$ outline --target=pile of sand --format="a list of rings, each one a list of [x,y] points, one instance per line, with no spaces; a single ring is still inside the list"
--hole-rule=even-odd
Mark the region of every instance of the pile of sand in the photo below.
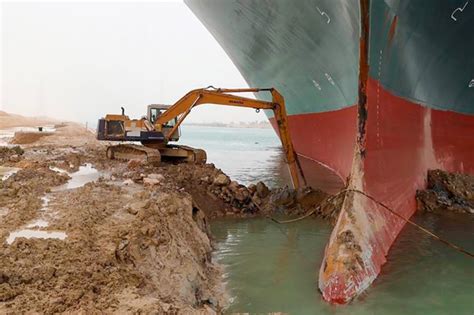
[[[18,132],[15,132],[13,139],[9,142],[12,144],[30,144],[34,143],[43,137],[53,135],[53,133],[51,132],[35,132],[22,131]]]

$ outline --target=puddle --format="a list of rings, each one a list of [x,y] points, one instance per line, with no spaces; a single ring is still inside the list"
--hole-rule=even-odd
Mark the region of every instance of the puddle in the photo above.
[[[39,228],[43,228],[48,226],[49,222],[43,219],[38,219],[26,225],[27,228],[11,232],[6,241],[8,244],[12,244],[16,238],[20,237],[31,238],[57,239],[64,240],[67,236],[66,232],[52,231],[48,231],[36,230]],[[52,191],[59,191],[77,188],[81,187],[90,182],[96,181],[101,174],[89,163],[82,166],[80,166],[78,171],[73,173],[69,173],[61,169],[53,167],[50,167],[51,170],[62,173],[67,173],[71,178],[67,183],[53,189]],[[50,195],[41,196],[42,204],[40,211],[44,212],[48,211],[48,207],[50,202]]]
[[[64,174],[69,174],[66,170],[56,167],[49,166],[49,169],[56,172]]]
[[[91,164],[88,163],[83,166],[80,166],[78,171],[73,173],[67,173],[72,178],[65,184],[60,186],[53,189],[52,191],[59,191],[77,188],[81,187],[90,182],[96,181],[101,175]],[[57,171],[63,171],[62,169]]]
[[[19,168],[9,167],[0,166],[0,179],[3,181],[7,179],[14,174],[20,170]]]
[[[26,226],[28,228],[42,227],[46,227],[50,224],[46,221],[41,219],[38,219],[31,223]]]
[[[67,237],[66,233],[62,232],[54,231],[43,231],[26,229],[22,229],[22,230],[11,232],[6,241],[9,245],[13,243],[15,239],[20,237],[29,238],[33,238],[54,239],[58,239],[63,240]]]
[[[0,130],[0,146],[10,146],[9,141],[13,138],[14,134],[15,131],[13,131],[8,129],[6,130]]]

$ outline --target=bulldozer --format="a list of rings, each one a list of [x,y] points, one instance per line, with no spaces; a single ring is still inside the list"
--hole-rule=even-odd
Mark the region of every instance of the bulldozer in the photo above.
[[[205,150],[169,143],[178,141],[181,135],[180,125],[189,114],[194,107],[203,104],[211,104],[249,108],[257,110],[273,110],[280,137],[294,188],[298,188],[300,184],[300,178],[305,181],[290,135],[284,99],[282,95],[274,88],[255,88],[233,89],[214,88],[210,87],[192,90],[172,105],[151,104],[147,108],[147,115],[139,119],[131,119],[126,115],[123,106],[121,115],[109,114],[98,120],[97,140],[127,142],[117,145],[107,146],[106,156],[110,159],[128,160],[139,159],[156,166],[163,160],[201,164],[206,162],[207,158]],[[246,93],[270,92],[273,101],[263,101],[235,95],[232,93]],[[134,144],[129,142],[140,142],[141,144]]]

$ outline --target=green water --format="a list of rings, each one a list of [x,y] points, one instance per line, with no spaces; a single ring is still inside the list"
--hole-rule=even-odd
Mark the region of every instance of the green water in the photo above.
[[[410,226],[404,228],[392,248],[381,273],[371,287],[351,304],[344,306],[331,306],[323,301],[317,289],[317,275],[331,228],[325,221],[314,219],[309,219],[288,225],[278,225],[266,219],[236,220],[227,220],[212,221],[211,228],[217,244],[214,258],[224,265],[227,288],[233,299],[227,313],[240,312],[258,313],[283,312],[294,314],[474,314],[474,260],[462,255]],[[279,148],[279,140],[271,129],[240,129],[185,126],[183,130],[183,143],[203,148],[208,152],[208,159],[229,174],[233,179],[246,183],[263,180],[273,185],[280,185],[286,181],[286,171]],[[474,215],[456,214],[421,214],[415,216],[414,220],[439,235],[474,252]]]
[[[211,228],[217,242],[215,257],[225,268],[225,279],[229,292],[233,298],[227,313],[240,312],[260,313],[283,312],[295,314],[474,314],[474,261],[458,253],[409,226],[405,228],[393,247],[381,274],[371,287],[360,297],[351,304],[344,306],[331,306],[323,301],[317,289],[317,274],[331,229],[323,220],[310,219],[289,225],[278,225],[266,219],[253,219],[251,220],[224,220],[211,222]],[[424,215],[415,217],[417,221],[438,233],[474,251],[474,216],[455,216]]]
[[[271,186],[280,186],[289,182],[289,176],[286,166],[283,162],[283,155],[280,140],[272,129],[240,128],[222,128],[212,127],[190,126],[184,125],[182,129],[181,143],[206,150],[209,163],[213,163],[232,178],[244,184],[248,184],[263,181]]]

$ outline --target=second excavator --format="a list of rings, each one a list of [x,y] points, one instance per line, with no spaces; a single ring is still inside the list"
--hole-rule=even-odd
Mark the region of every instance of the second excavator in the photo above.
[[[284,98],[275,88],[260,88],[226,89],[209,87],[190,91],[174,104],[170,106],[164,105],[148,105],[147,116],[140,119],[130,119],[125,113],[123,107],[121,115],[108,114],[98,122],[97,135],[97,140],[131,142],[140,142],[141,145],[126,143],[107,147],[107,157],[111,159],[119,159],[123,160],[140,159],[156,165],[162,160],[178,160],[195,163],[206,163],[206,154],[204,150],[169,143],[180,139],[180,126],[194,107],[203,104],[211,104],[269,110],[273,111],[280,138],[289,168],[294,188],[298,188],[300,184],[300,177],[304,181],[304,177],[295,152],[289,130]],[[232,93],[244,93],[271,92],[272,101],[265,101],[248,98],[232,94]]]

